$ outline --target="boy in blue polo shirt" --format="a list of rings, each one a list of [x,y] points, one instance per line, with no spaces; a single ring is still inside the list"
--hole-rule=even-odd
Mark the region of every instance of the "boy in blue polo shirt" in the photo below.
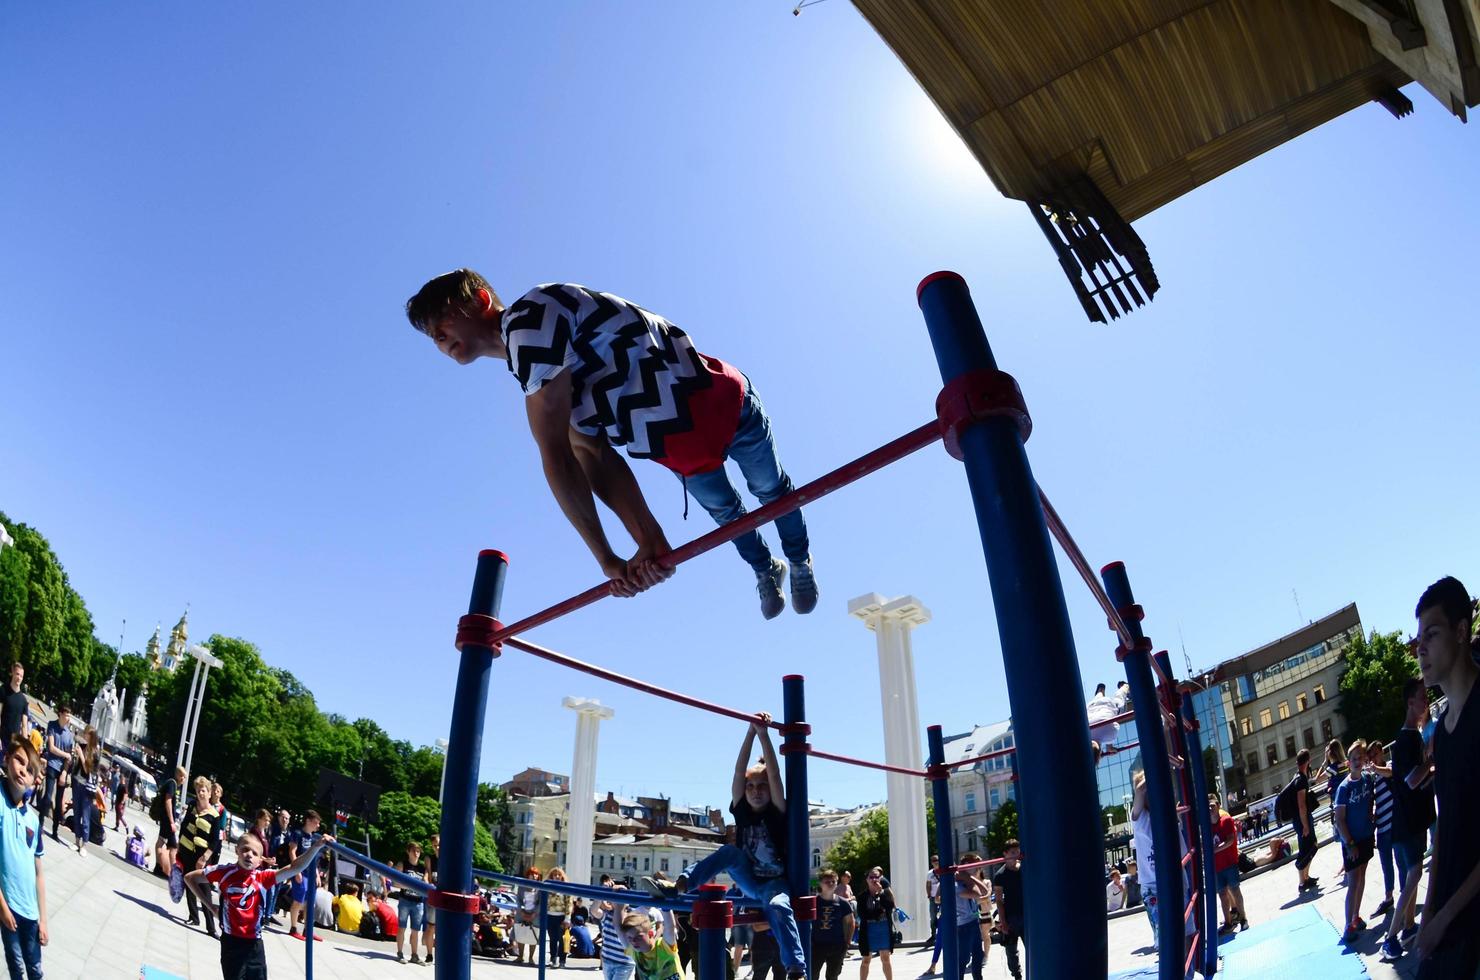
[[[38,808],[27,805],[26,795],[34,786],[42,768],[39,753],[28,739],[15,735],[10,741],[4,764],[4,799],[0,803],[0,935],[11,980],[41,980],[41,947],[48,942],[44,880],[41,862],[43,848]]]

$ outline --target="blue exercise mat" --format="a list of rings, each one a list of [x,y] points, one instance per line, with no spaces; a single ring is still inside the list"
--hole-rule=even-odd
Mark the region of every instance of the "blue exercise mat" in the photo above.
[[[141,968],[140,975],[140,980],[186,980],[186,978],[165,971],[151,966],[146,965]]]
[[[1217,976],[1223,980],[1359,980],[1369,977],[1359,956],[1340,944],[1340,934],[1312,905],[1307,905],[1224,939],[1218,947],[1222,963]],[[1113,980],[1154,980],[1158,975],[1154,960],[1147,965],[1112,975]]]

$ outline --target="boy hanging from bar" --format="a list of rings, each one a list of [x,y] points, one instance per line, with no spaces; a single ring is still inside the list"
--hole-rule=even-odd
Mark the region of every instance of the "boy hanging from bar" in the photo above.
[[[671,548],[631,472],[614,447],[624,447],[629,458],[653,460],[669,468],[720,526],[741,518],[746,510],[724,467],[728,458],[738,465],[752,494],[765,505],[794,489],[779,460],[769,418],[749,379],[733,366],[697,351],[687,334],[663,318],[614,295],[560,282],[535,287],[507,308],[480,274],[461,268],[428,281],[406,304],[407,319],[445,354],[464,366],[484,356],[504,360],[525,393],[528,419],[552,494],[611,582],[613,595],[629,597],[669,578],[674,569],[662,561]],[[798,508],[774,521],[787,562],[773,557],[757,530],[736,537],[734,545],[755,573],[763,617],[775,618],[786,606],[780,587],[790,571],[792,606],[797,613],[810,613],[819,601],[805,522]],[[616,514],[638,547],[626,560],[613,551],[595,507],[597,498]]]
[[[786,801],[776,755],[767,730],[772,716],[762,711],[747,730],[735,765],[730,812],[735,818],[737,844],[727,844],[683,872],[671,886],[646,876],[642,883],[650,893],[670,898],[701,885],[725,872],[748,900],[759,903],[774,934],[788,980],[806,977],[805,959],[785,875],[787,842]],[[748,764],[756,737],[761,743],[762,761],[752,766]]]

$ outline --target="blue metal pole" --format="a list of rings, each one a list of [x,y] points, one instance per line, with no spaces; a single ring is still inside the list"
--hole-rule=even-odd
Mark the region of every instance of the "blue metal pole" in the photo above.
[[[548,893],[542,891],[539,895],[539,948],[538,975],[541,980],[545,980],[546,972],[546,953],[548,928],[547,905]]]
[[[305,949],[305,980],[313,980],[313,949],[315,940],[314,931],[315,925],[314,918],[317,884],[317,860],[314,860],[304,871],[306,885],[304,941]],[[225,927],[224,921],[221,925],[224,933]],[[292,924],[290,910],[290,929]]]
[[[783,723],[789,726],[798,726],[784,735],[784,745],[791,749],[784,756],[785,783],[788,827],[787,870],[788,888],[800,937],[806,973],[811,977],[811,918],[802,916],[804,903],[798,899],[810,895],[810,823],[806,744],[805,715],[804,676],[787,674],[783,679]]]
[[[690,922],[698,931],[698,980],[726,980],[729,958],[726,946],[726,938],[732,922],[732,904],[724,898],[726,890],[724,886],[710,883],[699,887],[700,897],[694,904]]]
[[[1150,814],[1156,891],[1159,976],[1164,980],[1181,980],[1185,955],[1183,916],[1185,901],[1180,868],[1181,851],[1176,799],[1158,691],[1149,659],[1150,644],[1137,617],[1125,616],[1125,623],[1136,642],[1136,648],[1122,654],[1135,712],[1135,722],[1146,781],[1146,806]],[[1118,561],[1101,568],[1101,578],[1109,598],[1118,610],[1134,606],[1134,597],[1124,565]],[[1148,862],[1138,855],[1138,870],[1144,870]]]
[[[942,869],[951,868],[956,862],[953,837],[948,772],[933,767],[944,767],[943,736],[941,726],[934,725],[927,728],[927,747],[929,764],[942,778],[930,777],[936,825],[936,849]],[[942,874],[940,878],[940,919],[937,927],[943,963],[943,977],[947,980],[961,980],[959,933],[956,927],[956,905],[957,883],[954,874]]]
[[[450,719],[441,820],[441,848],[438,889],[457,894],[471,894],[475,888],[472,875],[474,823],[480,759],[490,673],[494,652],[486,646],[467,643],[462,648]],[[438,955],[435,962],[436,980],[470,980],[472,912],[438,909]],[[498,617],[508,560],[500,551],[486,550],[479,553],[468,613]]]
[[[1218,911],[1215,859],[1207,782],[1196,718],[1190,695],[1181,699],[1181,716],[1189,726],[1184,728],[1185,754],[1191,774],[1195,799],[1191,811],[1197,831],[1197,846],[1200,852],[1202,878],[1200,918],[1203,941],[1201,972],[1207,977],[1212,977],[1216,971],[1217,963]]]
[[[1106,975],[1108,967],[1107,922],[1102,901],[1103,840],[1086,713],[1080,701],[1083,686],[1054,553],[1017,421],[998,415],[969,424],[958,435],[989,573],[1020,765],[1020,833],[1028,859],[1023,866],[1029,961],[1041,977],[1093,977]],[[964,280],[954,273],[936,273],[920,283],[918,296],[944,383],[948,384],[969,373],[996,370],[996,364]]]

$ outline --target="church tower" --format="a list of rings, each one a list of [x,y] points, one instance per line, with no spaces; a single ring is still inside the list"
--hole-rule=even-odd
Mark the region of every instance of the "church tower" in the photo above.
[[[163,665],[167,670],[174,671],[185,658],[188,638],[188,606],[181,618],[170,633],[170,638],[163,657]]]
[[[160,634],[161,626],[157,624],[153,634],[146,647],[145,658],[151,670],[157,670],[161,668]]]

